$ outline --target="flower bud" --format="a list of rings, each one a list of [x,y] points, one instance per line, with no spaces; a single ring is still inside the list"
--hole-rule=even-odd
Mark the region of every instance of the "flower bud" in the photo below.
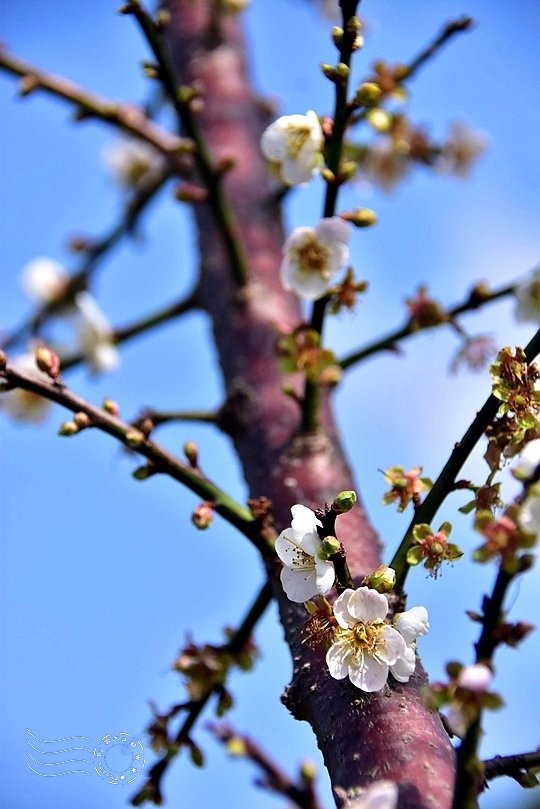
[[[358,208],[358,209],[340,214],[341,219],[350,223],[356,227],[361,228],[372,226],[377,223],[377,215],[373,210],[365,208]]]
[[[79,432],[79,428],[75,422],[76,421],[66,421],[59,427],[58,435],[63,436],[71,436]]]
[[[60,360],[57,354],[53,351],[45,346],[40,346],[35,353],[35,362],[38,369],[48,375],[52,380],[56,381],[60,374]]]
[[[237,736],[233,736],[226,742],[226,748],[229,754],[236,757],[241,757],[246,755],[246,745],[242,738]]]
[[[127,445],[131,448],[135,449],[140,448],[144,444],[145,440],[145,436],[141,431],[137,430],[129,430],[125,435],[125,440]]]
[[[380,593],[386,593],[391,591],[395,585],[396,577],[395,570],[385,565],[380,565],[373,573],[366,577],[365,581],[365,585],[375,590]]]
[[[358,164],[353,161],[345,161],[340,165],[339,170],[339,178],[341,182],[345,182],[353,178],[357,172],[358,168]]]
[[[332,511],[339,513],[345,513],[351,510],[357,502],[357,496],[355,492],[351,490],[346,490],[337,494],[332,505]]]
[[[319,559],[326,561],[332,556],[337,553],[341,550],[341,545],[339,541],[335,536],[329,536],[324,538],[318,551],[317,555]]]
[[[342,43],[343,39],[344,32],[342,27],[336,26],[332,28],[331,36],[332,34],[332,39],[336,47],[340,48]]]
[[[364,82],[358,89],[353,104],[366,107],[377,107],[382,95],[380,86],[374,82]]]
[[[139,467],[132,472],[132,476],[135,480],[142,481],[147,479],[156,473],[155,466],[150,463]]]
[[[75,413],[73,420],[79,429],[79,430],[87,428],[91,425],[91,420],[87,413],[80,411],[82,412]]]
[[[204,501],[193,512],[191,519],[196,528],[203,530],[207,529],[213,522],[213,507],[211,502]]]
[[[118,404],[111,399],[107,398],[103,400],[102,406],[103,410],[114,417],[118,417],[120,414],[120,409]]]
[[[7,356],[4,352],[0,350],[0,371],[4,371],[7,365]]]
[[[183,450],[184,454],[189,463],[192,468],[196,469],[198,465],[198,447],[196,443],[192,441],[187,441],[184,443]]]
[[[300,771],[300,775],[301,779],[304,784],[309,785],[313,784],[317,777],[317,769],[314,763],[310,760],[306,760],[301,763]]]

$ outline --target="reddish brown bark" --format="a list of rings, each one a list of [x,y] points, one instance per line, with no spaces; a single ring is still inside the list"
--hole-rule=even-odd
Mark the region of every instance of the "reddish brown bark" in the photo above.
[[[328,402],[324,402],[321,431],[315,436],[299,437],[299,407],[281,392],[283,382],[275,356],[277,324],[296,326],[301,318],[295,298],[282,290],[278,277],[283,233],[279,210],[268,203],[271,197],[265,166],[260,154],[259,140],[268,116],[249,83],[241,34],[235,22],[227,21],[220,43],[207,39],[208,5],[207,0],[168,0],[172,16],[168,35],[182,83],[198,80],[203,89],[204,107],[197,118],[214,157],[233,157],[235,166],[226,177],[225,187],[248,259],[250,283],[239,293],[232,279],[214,216],[206,204],[195,206],[201,256],[200,300],[211,318],[224,381],[230,400],[228,427],[244,470],[251,497],[269,496],[278,529],[290,524],[290,505],[299,502],[314,508],[331,501],[339,490],[355,488]],[[285,633],[293,657],[294,673],[283,700],[295,717],[311,723],[338,796],[352,798],[357,788],[381,778],[390,778],[400,785],[399,809],[444,809],[450,805],[453,779],[453,750],[437,716],[425,709],[418,691],[425,679],[420,665],[408,685],[395,684],[379,694],[366,695],[346,681],[334,681],[326,670],[323,654],[303,645],[300,631],[307,617],[304,609],[286,600],[277,579],[276,592]],[[350,571],[357,582],[380,563],[379,543],[361,505],[338,521],[339,537],[346,547]],[[268,571],[275,580],[279,569],[277,564]]]

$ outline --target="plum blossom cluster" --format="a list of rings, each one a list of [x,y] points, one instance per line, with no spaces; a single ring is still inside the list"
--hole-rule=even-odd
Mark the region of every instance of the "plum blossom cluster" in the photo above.
[[[424,492],[428,491],[432,488],[433,482],[427,477],[421,477],[422,467],[416,467],[408,471],[399,465],[385,470],[384,475],[385,480],[391,487],[389,491],[384,494],[382,502],[386,505],[397,502],[399,512],[403,512],[411,501],[416,507],[420,501],[420,495]]]
[[[443,562],[453,562],[463,556],[461,549],[455,544],[447,542],[453,526],[446,521],[440,527],[437,532],[433,532],[428,524],[418,524],[414,526],[411,546],[407,553],[406,560],[409,565],[414,566],[423,562],[425,568],[436,578]]]
[[[292,524],[277,537],[275,550],[282,563],[281,582],[288,598],[296,602],[306,602],[315,596],[323,606],[319,608],[308,602],[311,626],[324,630],[325,638],[331,641],[326,653],[326,662],[331,676],[337,679],[349,678],[353,685],[366,692],[380,691],[385,685],[390,674],[399,682],[408,682],[416,667],[416,639],[429,630],[428,614],[424,607],[416,607],[391,617],[389,602],[385,594],[395,583],[394,571],[381,567],[364,581],[371,586],[362,586],[356,589],[347,588],[336,598],[333,607],[322,597],[330,592],[336,580],[336,571],[331,558],[342,549],[336,537],[324,537],[323,525],[314,512],[301,504],[292,507]],[[310,637],[311,645],[316,649],[316,645]]]

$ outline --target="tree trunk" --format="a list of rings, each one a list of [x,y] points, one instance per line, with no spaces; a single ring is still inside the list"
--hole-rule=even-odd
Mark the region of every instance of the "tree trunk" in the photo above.
[[[300,412],[297,403],[282,393],[283,379],[274,353],[279,326],[297,327],[301,318],[297,300],[282,289],[278,274],[284,237],[279,206],[272,204],[266,169],[258,145],[269,114],[249,84],[242,37],[236,22],[230,18],[221,27],[221,37],[208,37],[209,1],[205,0],[168,0],[172,20],[167,30],[176,66],[182,84],[200,83],[205,107],[198,113],[199,124],[214,158],[233,158],[235,167],[226,174],[225,191],[236,218],[239,237],[248,258],[249,283],[239,290],[234,282],[220,233],[208,204],[195,205],[201,259],[200,298],[211,319],[229,403],[227,426],[242,464],[251,497],[269,496],[278,531],[290,524],[290,506],[298,502],[314,509],[332,501],[337,491],[356,488],[333,419],[330,402],[324,400],[320,431],[315,435],[299,436]],[[338,804],[354,799],[356,790],[384,777],[399,784],[399,809],[445,809],[451,805],[454,758],[452,747],[437,715],[425,709],[419,692],[426,678],[419,664],[408,684],[393,683],[382,692],[367,695],[347,681],[332,680],[325,665],[324,654],[302,643],[301,631],[307,616],[303,605],[295,605],[284,596],[279,580],[279,563],[268,565],[293,661],[293,676],[283,700],[295,718],[310,722],[327,765]],[[356,584],[380,563],[380,545],[361,504],[338,520],[339,537],[346,549],[349,566]]]

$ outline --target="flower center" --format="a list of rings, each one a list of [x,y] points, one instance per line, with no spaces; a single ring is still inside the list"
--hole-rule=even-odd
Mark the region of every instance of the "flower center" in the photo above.
[[[307,272],[312,272],[324,275],[328,259],[328,252],[326,248],[321,245],[314,237],[308,237],[303,245],[295,248],[295,252],[296,262],[302,271]]]
[[[296,125],[287,127],[287,138],[286,145],[288,156],[293,160],[297,159],[300,153],[311,136],[311,129],[309,125]]]
[[[297,547],[291,560],[291,567],[303,569],[311,568],[315,566],[313,556],[307,553],[302,549]]]

